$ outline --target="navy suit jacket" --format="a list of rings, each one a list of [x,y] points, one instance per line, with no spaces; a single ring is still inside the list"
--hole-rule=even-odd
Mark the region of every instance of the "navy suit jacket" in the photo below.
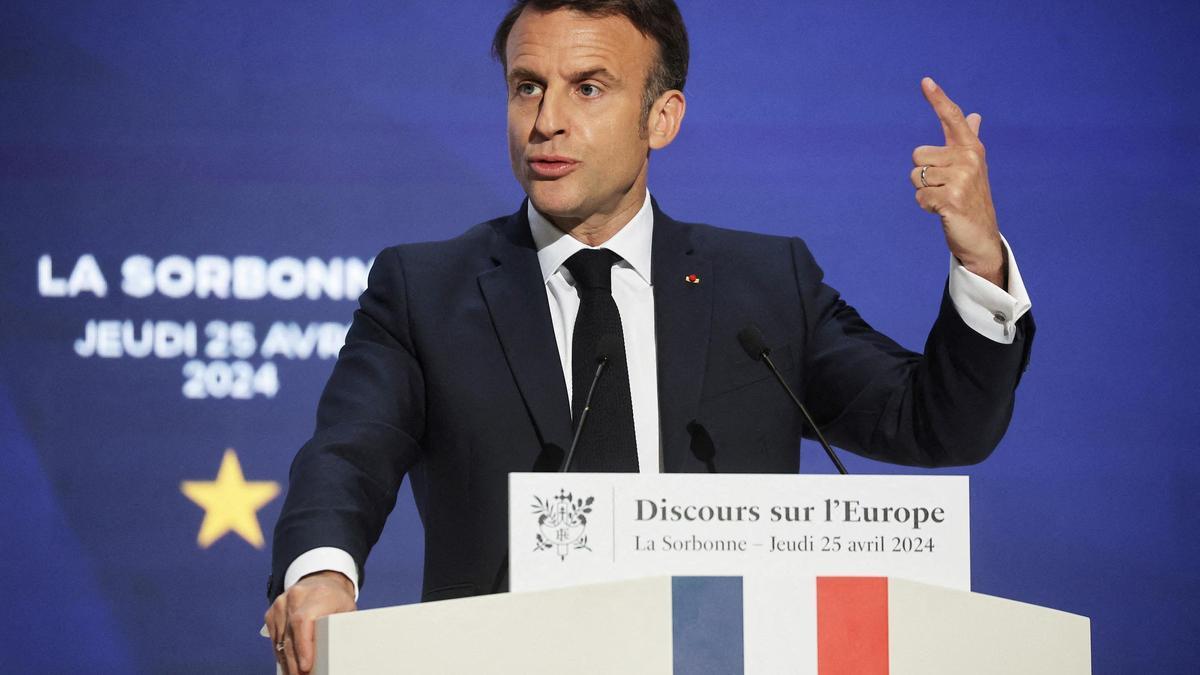
[[[403,477],[408,474],[425,533],[423,601],[503,590],[507,532],[507,473],[555,469],[571,440],[571,414],[544,286],[524,206],[516,214],[484,223],[449,241],[395,246],[377,256],[341,354],[319,403],[316,431],[292,463],[288,495],[275,529],[270,599],[281,593],[284,571],[299,554],[320,546],[340,547],[353,555],[360,572],[390,513]],[[764,366],[746,355],[735,336],[751,321],[760,327],[776,363],[833,444],[871,458],[910,466],[970,465],[986,458],[1004,434],[1033,337],[1032,317],[1020,320],[1013,345],[994,343],[964,324],[945,293],[923,355],[908,351],[874,330],[822,280],[822,273],[803,241],[673,221],[654,204],[652,263],[662,454],[666,472],[796,473],[800,467],[801,416]],[[683,282],[690,273],[699,276],[699,284]]]

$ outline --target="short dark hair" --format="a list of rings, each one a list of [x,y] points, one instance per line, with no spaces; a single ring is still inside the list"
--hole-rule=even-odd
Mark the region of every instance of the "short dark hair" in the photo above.
[[[647,118],[654,101],[664,92],[674,89],[682,91],[686,81],[689,57],[689,44],[685,25],[674,0],[517,0],[497,28],[492,45],[493,54],[507,71],[506,52],[507,40],[514,24],[526,7],[544,13],[566,8],[593,17],[624,16],[645,36],[654,40],[658,47],[658,54],[648,73],[643,94],[643,124]]]

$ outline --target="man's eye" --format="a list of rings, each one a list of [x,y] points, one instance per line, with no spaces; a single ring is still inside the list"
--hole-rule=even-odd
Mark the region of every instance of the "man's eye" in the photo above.
[[[593,97],[597,96],[601,93],[599,87],[593,84],[584,84],[579,87],[579,92],[585,97]]]
[[[519,95],[528,96],[536,95],[539,91],[539,87],[532,83],[524,82],[517,85],[516,90]]]

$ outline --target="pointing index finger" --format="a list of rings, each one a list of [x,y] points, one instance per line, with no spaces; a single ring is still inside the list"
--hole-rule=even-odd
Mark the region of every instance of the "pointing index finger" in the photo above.
[[[924,77],[921,82],[922,92],[938,117],[942,125],[947,145],[963,145],[975,142],[977,138],[970,128],[961,110],[930,77]]]

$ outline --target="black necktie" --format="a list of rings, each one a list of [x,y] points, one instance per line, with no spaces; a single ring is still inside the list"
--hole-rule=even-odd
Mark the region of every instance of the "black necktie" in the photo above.
[[[580,307],[575,321],[572,345],[572,404],[573,426],[578,425],[588,390],[594,378],[601,339],[608,334],[616,339],[607,341],[610,347],[607,364],[593,395],[587,421],[580,437],[572,463],[572,470],[594,472],[635,472],[639,470],[634,429],[629,374],[620,315],[611,292],[611,268],[622,257],[606,249],[585,249],[574,254],[565,263],[573,278],[580,295]]]

